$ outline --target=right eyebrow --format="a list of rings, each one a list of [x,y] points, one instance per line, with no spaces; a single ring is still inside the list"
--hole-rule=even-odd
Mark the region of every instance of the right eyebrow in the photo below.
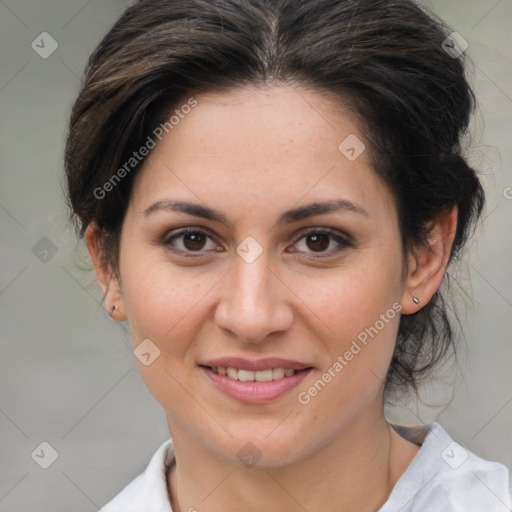
[[[227,226],[230,224],[226,216],[223,212],[216,210],[200,204],[186,201],[165,200],[161,200],[154,203],[144,210],[143,213],[147,216],[155,212],[165,210],[181,212],[190,215],[220,222]]]

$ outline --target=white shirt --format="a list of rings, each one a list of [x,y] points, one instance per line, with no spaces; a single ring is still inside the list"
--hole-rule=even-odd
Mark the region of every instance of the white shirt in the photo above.
[[[455,442],[451,438],[439,424],[435,423],[414,427],[393,426],[400,435],[417,444],[421,444],[421,448],[393,489],[388,499],[378,512],[508,512],[512,511],[512,486],[510,470],[502,464],[485,460],[465,449]],[[174,463],[173,441],[169,439],[161,445],[153,456],[145,471],[138,476],[98,512],[173,512],[168,497],[166,476],[169,466]]]

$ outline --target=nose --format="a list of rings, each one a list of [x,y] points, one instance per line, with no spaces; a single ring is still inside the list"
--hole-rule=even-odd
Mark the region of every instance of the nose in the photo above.
[[[240,341],[255,343],[263,342],[271,334],[288,330],[293,325],[293,312],[291,306],[286,299],[292,295],[280,279],[275,271],[270,268],[268,259],[265,251],[254,261],[249,263],[236,254],[233,268],[225,276],[220,300],[216,308],[215,317],[216,324],[221,328],[228,331]]]

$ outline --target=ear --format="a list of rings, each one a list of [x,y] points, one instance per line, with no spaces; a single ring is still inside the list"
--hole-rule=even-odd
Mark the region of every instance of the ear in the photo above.
[[[421,246],[410,255],[408,261],[409,266],[406,280],[404,284],[402,299],[402,314],[411,314],[416,312],[428,303],[441,284],[447,267],[457,225],[457,207],[440,213],[430,225],[430,233],[425,246]],[[421,301],[416,305],[413,300],[415,296]]]
[[[104,299],[107,311],[112,317],[119,321],[125,321],[126,317],[121,287],[118,279],[115,275],[110,265],[105,263],[103,247],[103,242],[99,228],[96,223],[92,222],[87,226],[85,234],[85,240],[86,246],[95,270],[97,280],[104,294]]]

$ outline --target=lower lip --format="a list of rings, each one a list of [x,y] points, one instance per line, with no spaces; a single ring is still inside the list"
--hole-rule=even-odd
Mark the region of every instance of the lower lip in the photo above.
[[[280,397],[297,386],[313,369],[310,368],[296,372],[294,375],[270,381],[262,382],[254,381],[246,382],[232,379],[226,376],[219,375],[207,367],[199,366],[200,369],[220,391],[232,398],[239,401],[252,404],[265,403],[276,399]]]

